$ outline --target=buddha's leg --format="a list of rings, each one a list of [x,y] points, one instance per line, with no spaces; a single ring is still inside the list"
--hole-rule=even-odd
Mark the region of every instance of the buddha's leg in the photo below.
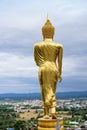
[[[45,93],[43,89],[44,85],[40,85],[41,89],[42,101],[42,105],[44,112],[44,119],[48,119],[49,117],[49,108],[45,106]]]
[[[53,119],[57,119],[56,112],[56,107],[52,107],[51,109],[50,107],[50,111],[52,118]]]
[[[52,118],[52,119],[56,119],[57,118],[56,113],[56,93],[55,95],[56,91],[56,83],[57,82],[53,83],[51,87],[52,87],[53,94],[52,101],[52,108],[51,106],[50,111]]]
[[[44,109],[44,117],[45,119],[49,119],[49,109],[50,108],[46,107]]]

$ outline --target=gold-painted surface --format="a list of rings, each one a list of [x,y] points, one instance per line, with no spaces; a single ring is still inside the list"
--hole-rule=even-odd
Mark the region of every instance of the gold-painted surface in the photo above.
[[[42,34],[44,38],[53,38],[55,29],[53,25],[51,23],[48,17],[47,18],[46,22],[42,28]]]
[[[62,45],[54,43],[54,42],[47,39],[44,39],[46,40],[40,43],[36,44],[35,43],[34,50],[34,54],[35,60],[37,64],[39,67],[39,80],[41,89],[42,99],[42,105],[45,107],[55,107],[56,105],[56,97],[55,99],[56,85],[58,80],[61,81],[62,79],[61,73],[62,61],[62,57],[63,49]],[[58,66],[56,63],[57,57],[58,59]]]
[[[64,130],[64,126],[62,126],[61,125],[60,130]]]
[[[57,127],[60,127],[60,130],[64,130],[63,121],[63,119],[61,118],[57,119],[53,119],[49,118],[50,119],[39,118],[38,121],[38,130],[50,130],[48,129],[52,130],[56,130]]]
[[[54,110],[52,112],[52,113],[56,113],[56,99],[55,95],[56,91],[56,86],[58,81],[61,82],[62,78],[62,60],[63,50],[63,46],[60,44],[54,42],[53,39],[54,31],[53,33],[53,28],[51,24],[46,24],[46,26],[44,26],[44,32],[43,36],[44,40],[42,42],[38,43],[37,42],[34,46],[34,56],[37,66],[39,66],[39,70],[38,74],[39,78],[40,86],[42,98],[42,104],[43,108],[47,108],[48,108],[48,112],[45,112],[45,109],[44,109],[44,115],[46,116],[48,115],[49,115],[49,108],[50,109]],[[47,29],[49,28],[51,29],[47,34]],[[45,115],[45,113],[48,113],[47,115]],[[50,35],[50,39],[49,37],[48,35]],[[53,107],[55,109],[52,109]],[[49,21],[48,23],[50,23]]]
[[[46,128],[38,127],[38,130],[56,130],[56,128]]]
[[[62,126],[63,124],[63,119],[61,117],[59,120],[59,125]]]
[[[40,127],[47,128],[51,128],[56,127],[56,119],[46,119],[40,118],[42,119],[38,119],[38,126]]]

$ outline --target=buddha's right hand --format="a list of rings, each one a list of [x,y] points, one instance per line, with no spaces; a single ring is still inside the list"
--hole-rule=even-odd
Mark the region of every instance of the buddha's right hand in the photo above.
[[[58,82],[61,82],[62,80],[62,75],[59,75],[58,80]]]

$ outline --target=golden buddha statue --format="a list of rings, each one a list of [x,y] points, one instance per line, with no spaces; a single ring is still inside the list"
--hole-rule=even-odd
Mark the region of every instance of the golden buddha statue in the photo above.
[[[56,115],[56,86],[58,81],[61,82],[62,80],[62,60],[63,50],[63,46],[60,44],[54,42],[53,39],[55,29],[54,28],[49,19],[47,18],[46,22],[44,26],[42,28],[43,41],[35,44],[34,47],[34,56],[37,66],[39,66],[39,73],[38,71],[40,86],[42,98],[42,105],[44,109],[44,118],[47,119],[48,119],[51,114],[52,119],[56,119],[57,118]]]

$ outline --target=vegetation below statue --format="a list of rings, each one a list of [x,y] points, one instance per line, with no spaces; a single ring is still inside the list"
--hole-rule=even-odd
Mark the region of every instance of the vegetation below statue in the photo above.
[[[9,128],[16,128],[14,129],[19,130],[21,127],[23,130],[26,129],[26,130],[30,128],[31,129],[32,127],[36,129],[37,129],[37,119],[38,117],[42,117],[43,116],[43,112],[40,112],[41,107],[33,107],[29,110],[35,110],[33,111],[34,115],[37,114],[36,118],[35,116],[34,116],[27,120],[26,120],[22,118],[20,118],[20,114],[23,114],[20,112],[16,112],[13,110],[11,105],[0,105],[0,129],[6,130],[4,129]],[[86,111],[87,113],[87,108],[78,108],[72,107],[71,109],[65,108],[67,107],[61,108],[62,107],[57,107],[56,112],[57,110],[57,116],[60,117],[63,115],[64,117],[64,125],[65,127],[69,127],[71,126],[70,122],[79,122],[79,127],[84,127],[83,124],[83,122],[87,120],[87,116],[86,113],[87,115]],[[31,112],[29,111],[27,112],[31,114]]]

